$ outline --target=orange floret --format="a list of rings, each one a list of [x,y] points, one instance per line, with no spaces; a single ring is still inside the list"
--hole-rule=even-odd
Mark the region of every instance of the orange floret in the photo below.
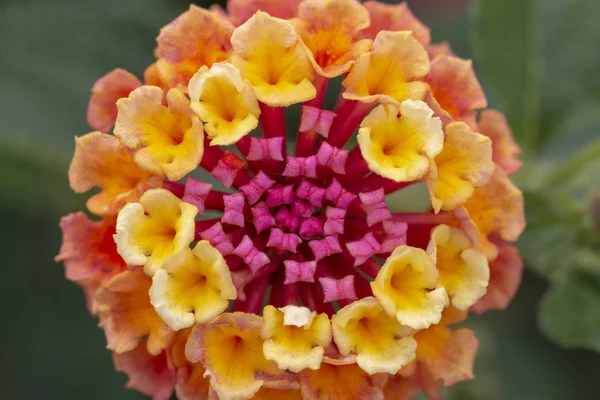
[[[490,109],[482,111],[479,122],[479,132],[491,139],[492,143],[492,157],[494,162],[509,176],[517,172],[523,164],[518,158],[521,153],[521,149],[515,141],[507,121],[503,113]]]
[[[195,325],[186,347],[186,358],[194,363],[201,362],[207,370],[206,375],[210,377],[211,387],[222,400],[237,399],[250,399],[260,389],[264,382],[260,374],[273,375],[278,375],[284,372],[277,368],[275,363],[266,359],[263,354],[261,332],[262,318],[254,314],[236,313],[223,314],[206,325]]]
[[[126,203],[137,200],[148,189],[161,186],[163,179],[139,167],[134,161],[131,153],[116,137],[98,132],[93,132],[75,139],[75,153],[68,172],[69,180],[72,189],[78,193],[84,193],[95,187],[100,187],[100,192],[88,199],[87,206],[92,213],[102,216],[116,215]]]
[[[146,345],[147,351],[152,355],[157,355],[170,344],[173,333],[162,320],[151,305],[148,293],[152,280],[140,269],[134,269],[120,273],[109,280],[96,294],[96,311],[99,317],[100,325],[105,331],[108,349],[118,353],[124,353],[135,349],[144,337],[148,337]]]
[[[346,89],[343,93],[343,98],[369,103],[377,102],[398,104],[407,99],[416,100],[423,100],[427,91],[427,84],[421,81],[428,74],[430,69],[429,56],[421,44],[416,40],[411,32],[407,31],[392,32],[383,31],[378,34],[370,51],[361,55],[353,66],[342,85]]]
[[[87,119],[90,126],[94,129],[107,133],[114,125],[117,115],[117,110],[116,101],[127,96],[132,91],[143,84],[134,75],[123,69],[118,68],[108,73],[96,81],[92,89],[92,95],[88,104]]]
[[[366,9],[355,0],[305,0],[300,5],[297,19],[292,21],[308,50],[308,54],[317,73],[327,78],[332,78],[346,73],[358,57],[370,48],[372,41],[368,39],[361,39],[361,31],[369,26],[369,15]]]
[[[442,108],[455,120],[467,123],[471,129],[477,130],[476,115],[476,110],[487,107],[487,101],[484,93],[476,77],[470,60],[464,60],[454,56],[440,56],[431,61],[431,70],[426,80],[429,85],[436,100]]]
[[[89,220],[83,212],[78,212],[62,217],[60,224],[63,234],[61,249],[55,260],[64,262],[66,278],[79,284],[85,292],[89,311],[93,311],[95,294],[102,284],[116,274],[126,269],[126,264],[117,252],[116,245],[113,238],[116,228],[116,219],[111,217],[98,221]]]
[[[192,5],[190,9],[162,29],[157,39],[158,45],[156,52],[159,59],[156,65],[162,81],[166,83],[167,87],[178,87],[182,89],[186,89],[190,78],[203,66],[211,67],[213,63],[224,61],[228,56],[231,48],[229,40],[233,31],[233,26],[228,20],[218,13]]]
[[[275,18],[264,12],[260,11],[242,25],[235,29],[231,39],[233,50],[231,61],[242,73],[243,77],[248,80],[253,87],[258,100],[270,106],[287,106],[312,99],[316,96],[316,89],[311,83],[314,78],[314,70],[300,38],[290,23],[284,20]]]
[[[121,354],[117,353],[113,353],[113,360],[116,370],[124,372],[129,378],[126,386],[153,398],[153,400],[168,400],[173,392],[174,380],[172,372],[169,368],[165,352],[155,355],[148,353],[146,340],[142,340],[134,349]]]
[[[374,38],[382,31],[412,31],[414,36],[419,42],[425,46],[429,44],[431,40],[430,29],[415,17],[405,2],[395,5],[387,4],[377,1],[369,0],[364,3],[364,6],[368,11],[370,15],[370,26],[365,32],[369,37]]]
[[[287,19],[293,18],[297,14],[298,6],[304,0],[229,0],[227,3],[227,10],[233,23],[236,25],[241,25],[253,16],[259,10],[278,18]]]
[[[343,365],[332,365],[323,363],[318,371],[306,370],[301,373],[300,380],[300,387],[305,400],[381,400],[383,393],[382,388],[387,378],[385,374],[370,375],[361,369],[357,364]]]

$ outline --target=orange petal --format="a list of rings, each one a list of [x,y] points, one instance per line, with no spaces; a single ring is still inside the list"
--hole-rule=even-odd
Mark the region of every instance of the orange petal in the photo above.
[[[472,132],[468,125],[462,122],[453,122],[445,127],[446,134],[442,151],[436,156],[427,177],[427,185],[433,208],[436,213],[442,210],[451,210],[461,206],[470,198],[475,188],[487,184],[495,168],[492,159],[492,142],[482,134]]]
[[[446,41],[434,44],[429,44],[426,49],[432,61],[440,56],[453,56],[455,55],[451,48],[450,44]]]
[[[116,103],[120,98],[127,97],[129,93],[141,85],[141,83],[134,75],[123,69],[115,69],[102,77],[96,81],[92,89],[92,95],[88,104],[88,109],[87,114],[88,124],[94,129],[104,132],[109,132],[114,125],[117,114],[117,108]]]
[[[173,392],[174,382],[173,372],[168,367],[166,353],[161,353],[157,355],[148,354],[146,342],[142,341],[132,350],[121,354],[113,353],[113,360],[116,370],[126,373],[130,377],[126,387],[134,389],[156,400],[168,400]]]
[[[151,305],[148,293],[152,279],[143,273],[142,269],[138,268],[117,274],[104,285],[96,294],[96,311],[100,321],[99,325],[104,329],[108,343],[107,347],[117,353],[124,353],[132,350],[139,344],[143,337],[148,336],[147,345],[147,351],[153,355],[157,355],[168,346],[174,333],[167,327]]]
[[[163,78],[167,82],[169,87],[187,86],[189,80],[198,69],[203,66],[211,67],[213,63],[224,61],[227,57],[231,49],[229,40],[233,31],[233,26],[228,20],[218,13],[192,5],[189,9],[169,24],[162,28],[157,40],[158,46],[156,51],[157,57],[165,61],[158,64],[158,68]]]
[[[339,366],[326,364],[322,364],[321,368],[315,371],[311,370],[306,370],[301,372],[300,379],[301,390],[305,400],[377,400],[382,399],[383,395],[382,388],[388,375],[381,374],[370,376],[355,364]]]
[[[186,358],[194,363],[201,362],[206,369],[206,373],[210,378],[211,386],[217,393],[222,400],[233,399],[249,399],[259,390],[264,383],[263,374],[270,375],[280,375],[283,371],[279,370],[274,363],[265,359],[263,355],[261,333],[262,318],[254,314],[247,314],[236,312],[221,315],[207,325],[195,325],[186,347]]]
[[[465,328],[454,330],[448,327],[449,324],[457,323],[466,316],[466,312],[461,312],[449,307],[444,313],[442,320],[438,325],[434,325],[424,330],[417,332],[414,337],[417,342],[417,354],[418,368],[425,367],[434,380],[442,379],[447,387],[460,381],[473,379],[473,365],[478,345],[478,341],[473,331]]]
[[[434,59],[431,63],[431,70],[426,80],[429,84],[435,98],[442,108],[448,112],[454,120],[466,122],[473,130],[477,130],[476,117],[476,110],[487,107],[487,101],[484,93],[476,77],[470,60],[463,60],[457,57],[451,56],[441,56]]]
[[[364,3],[364,7],[369,11],[370,17],[370,27],[364,31],[368,37],[375,38],[380,31],[411,31],[416,39],[423,45],[428,45],[431,39],[430,33],[430,29],[415,17],[405,2],[395,5],[387,4],[377,1],[370,0]]]
[[[384,395],[386,400],[412,400],[420,391],[420,386],[415,374],[407,377],[397,374],[389,379],[384,389]]]
[[[487,237],[494,234],[507,241],[512,242],[516,241],[524,230],[525,224],[523,194],[509,179],[501,169],[497,169],[487,185],[477,188],[470,199],[465,205],[465,207],[482,235]]]
[[[210,383],[208,378],[204,377],[205,370],[201,363],[190,363],[185,356],[185,346],[192,329],[188,328],[180,331],[175,334],[172,345],[166,351],[170,367],[174,372],[176,380],[175,389],[178,400],[207,400],[209,396]]]
[[[62,218],[60,224],[63,234],[61,249],[55,260],[64,262],[66,278],[81,285],[85,290],[89,311],[94,308],[93,303],[96,290],[105,282],[116,274],[126,269],[126,264],[116,251],[116,245],[112,237],[115,232],[116,222],[115,218],[107,218],[100,221],[90,221],[82,211],[68,215]]]
[[[230,15],[230,18],[235,25],[241,25],[253,16],[256,12],[260,10],[269,14],[274,17],[285,19],[293,18],[297,14],[298,6],[303,0],[229,0],[227,3],[227,10]]]
[[[369,26],[369,15],[367,11],[361,4],[354,0],[305,0],[300,5],[297,19],[292,21],[307,47],[309,56],[317,73],[328,78],[336,77],[348,71],[356,59],[370,48],[372,41],[367,39],[361,39],[360,31]]]
[[[101,216],[117,214],[122,207],[128,202],[135,201],[148,189],[161,186],[163,179],[142,169],[135,163],[131,154],[128,149],[124,147],[116,137],[98,132],[93,132],[75,139],[75,153],[68,172],[69,181],[72,189],[78,193],[83,193],[95,187],[99,187],[101,192],[88,199],[87,208],[93,213]]]
[[[427,85],[421,81],[429,72],[430,66],[428,54],[423,47],[413,36],[411,32],[407,31],[392,32],[382,31],[377,36],[370,51],[360,56],[341,85],[346,89],[343,93],[343,98],[360,101],[364,103],[380,102],[398,104],[407,99],[416,100],[423,100],[427,91]]]
[[[514,246],[502,246],[499,251],[497,258],[490,262],[490,280],[486,295],[477,302],[471,309],[479,314],[491,309],[505,309],[515,295],[520,284],[523,270],[523,261],[519,255],[518,249]]]
[[[283,399],[288,400],[301,400],[304,398],[299,390],[280,390],[263,387],[253,396],[253,400],[279,400]]]
[[[494,162],[510,176],[518,171],[523,164],[518,158],[522,151],[513,138],[511,130],[503,113],[491,109],[487,109],[482,112],[479,123],[479,130],[483,135],[487,136],[491,139],[493,151],[492,157]]]
[[[275,18],[264,12],[260,11],[242,25],[235,29],[231,39],[233,54],[231,61],[242,73],[243,77],[248,80],[253,87],[258,100],[270,106],[287,106],[312,99],[316,96],[316,90],[312,83],[314,76],[314,69],[307,55],[300,38],[290,23],[284,20]]]

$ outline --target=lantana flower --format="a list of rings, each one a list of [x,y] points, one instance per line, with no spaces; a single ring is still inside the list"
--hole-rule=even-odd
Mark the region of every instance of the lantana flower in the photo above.
[[[98,317],[117,369],[129,375],[129,386],[157,400],[179,399],[310,399],[341,400],[410,399],[420,391],[437,400],[441,386],[473,378],[472,370],[478,343],[473,330],[452,327],[473,312],[506,308],[518,287],[523,265],[514,243],[524,229],[523,196],[510,180],[521,164],[506,118],[497,110],[483,110],[488,104],[470,62],[456,57],[447,43],[431,44],[430,31],[405,6],[353,0],[231,0],[225,9],[192,7],[159,31],[155,61],[140,78],[122,69],[111,70],[93,86],[87,117],[94,132],[79,136],[68,176],[72,189],[80,194],[99,187],[86,204],[96,220],[79,211],[62,219],[63,243],[56,260],[65,263],[66,277],[84,288],[90,313]],[[411,185],[427,187],[429,195],[420,212],[405,212],[386,197]],[[334,77],[343,83],[334,109],[322,108]],[[298,127],[285,117],[298,111]]]

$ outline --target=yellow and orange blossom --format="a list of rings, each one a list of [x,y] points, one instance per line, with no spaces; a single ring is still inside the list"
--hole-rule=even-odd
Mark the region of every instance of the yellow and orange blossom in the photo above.
[[[98,317],[116,368],[129,376],[128,386],[156,400],[176,397],[181,400],[410,400],[421,390],[431,399],[440,399],[440,387],[472,378],[478,342],[473,330],[452,327],[473,312],[506,308],[518,288],[523,265],[514,243],[525,227],[523,196],[509,178],[520,168],[519,151],[503,113],[490,109],[470,61],[455,57],[447,43],[432,44],[430,30],[403,4],[392,5],[373,0],[229,0],[225,9],[215,6],[207,10],[193,5],[159,31],[154,60],[141,78],[117,68],[96,81],[88,107],[88,122],[95,131],[75,138],[75,152],[67,178],[76,193],[94,191],[86,203],[96,220],[79,211],[62,218],[63,243],[56,259],[65,263],[66,277],[84,288],[89,312]],[[420,184],[430,192],[423,212],[391,211],[387,196],[413,184]],[[342,84],[335,107],[325,109],[325,98],[336,86]],[[296,112],[294,123],[285,119]]]

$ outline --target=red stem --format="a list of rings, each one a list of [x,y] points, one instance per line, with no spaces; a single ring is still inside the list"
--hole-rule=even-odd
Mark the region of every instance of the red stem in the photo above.
[[[336,146],[342,148],[351,137],[367,114],[374,105],[352,100],[341,99],[336,107],[335,112],[337,116],[334,120],[330,130],[328,139],[327,140],[332,146]]]

